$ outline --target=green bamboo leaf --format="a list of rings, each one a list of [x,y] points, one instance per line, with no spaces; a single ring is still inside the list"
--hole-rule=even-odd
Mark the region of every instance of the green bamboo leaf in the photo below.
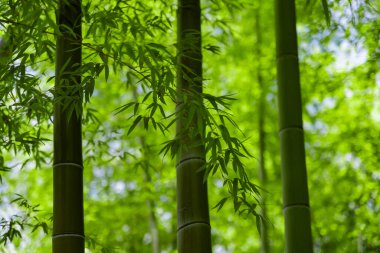
[[[48,78],[46,82],[47,83],[49,83],[53,78],[54,80],[55,76],[52,76]]]
[[[224,154],[225,162],[226,166],[227,166],[230,160],[231,153],[232,155],[233,153],[233,148],[229,147],[226,149],[225,148]]]
[[[160,150],[159,154],[163,154],[163,157],[165,157],[167,153],[170,149],[170,147],[171,141],[166,142],[163,144],[165,144],[161,150]]]
[[[48,225],[44,222],[42,222],[41,225],[45,234],[48,234]]]
[[[218,158],[219,163],[218,163],[221,167],[222,168],[222,172],[226,175],[228,175],[228,172],[224,159],[221,157]]]
[[[136,101],[134,108],[134,115],[136,115],[139,107],[139,103],[137,102]]]
[[[147,99],[148,99],[151,94],[152,96],[153,91],[149,91],[144,97],[142,101],[143,104]]]
[[[130,107],[136,103],[137,102],[132,102],[128,103],[124,105],[119,107],[114,110],[115,114],[115,115],[120,113],[126,110]]]
[[[216,207],[218,212],[224,205],[228,199],[230,197],[225,197],[221,199],[213,208],[214,210]]]
[[[161,106],[163,105],[158,104],[159,109],[161,114],[163,118],[166,118],[166,115],[163,107]]]
[[[325,17],[326,21],[328,26],[330,26],[330,16],[331,14],[329,9],[327,0],[322,0],[322,4]]]
[[[152,117],[151,116],[152,125],[153,123],[153,127],[156,131],[157,127],[157,124],[154,118]]]
[[[147,46],[153,48],[158,49],[158,50],[167,52],[167,50],[165,46],[157,43],[148,43]]]
[[[216,175],[215,174],[217,171],[219,167],[219,163],[216,163],[214,166],[213,170],[212,175]]]
[[[261,235],[261,221],[262,223],[260,216],[258,215],[256,215],[256,224],[257,232],[258,230],[260,237]]]
[[[237,196],[238,188],[238,178],[234,178],[233,183],[233,187],[232,194],[235,198]]]
[[[129,135],[137,125],[140,121],[142,118],[142,117],[140,114],[134,121],[130,128],[129,129],[127,135]]]
[[[208,44],[203,47],[204,49],[209,51],[215,54],[219,55],[221,51],[220,47],[218,46],[213,45],[209,44]]]
[[[239,199],[237,198],[235,198],[234,201],[234,209],[235,213],[239,210],[241,205],[242,205],[242,202],[237,200]]]
[[[107,83],[109,76],[109,68],[108,64],[106,64],[104,65],[105,73],[105,79]]]
[[[148,117],[144,117],[143,121],[144,123],[144,129],[148,130],[149,125],[148,122],[149,124],[149,119],[151,118]]]

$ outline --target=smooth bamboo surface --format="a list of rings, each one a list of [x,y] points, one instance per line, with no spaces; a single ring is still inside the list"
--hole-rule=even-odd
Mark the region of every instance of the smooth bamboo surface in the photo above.
[[[277,56],[278,95],[279,103],[279,118],[281,154],[282,179],[283,185],[283,201],[285,221],[285,244],[287,253],[309,253],[313,252],[310,214],[305,156],[304,139],[302,120],[302,116],[300,78],[297,47],[296,19],[295,4],[294,0],[276,0],[276,34]]]
[[[54,113],[54,167],[53,171],[54,196],[53,219],[53,253],[84,253],[84,228],[83,205],[83,171],[81,126],[82,102],[82,97],[80,85],[81,77],[80,73],[81,59],[81,0],[60,0],[57,12],[57,22],[60,27],[60,33],[57,37],[56,58],[56,73]],[[73,105],[78,108],[70,112]],[[71,29],[71,33],[65,26]]]
[[[177,216],[178,220],[177,229],[177,244],[179,253],[211,253],[211,232],[209,216],[207,189],[207,183],[203,181],[205,171],[200,169],[205,165],[205,149],[202,140],[202,134],[204,137],[204,129],[198,129],[198,117],[195,117],[191,120],[190,127],[186,127],[188,111],[192,103],[202,107],[202,99],[199,93],[202,93],[202,65],[201,42],[201,17],[200,4],[199,0],[179,0],[177,18],[178,16],[178,32],[177,36],[178,42],[178,63],[177,90],[178,94],[177,99],[177,137],[180,143],[180,149],[177,156]],[[200,113],[198,108],[195,113]],[[184,114],[182,110],[186,111]]]

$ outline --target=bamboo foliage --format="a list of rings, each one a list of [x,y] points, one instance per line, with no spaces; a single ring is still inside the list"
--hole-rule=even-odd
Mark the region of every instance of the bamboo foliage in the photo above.
[[[293,253],[297,253],[301,252],[308,253],[313,251],[312,243],[310,213],[307,180],[305,156],[303,126],[302,119],[301,96],[297,44],[295,0],[276,0],[276,33],[277,55],[278,94],[279,104],[279,117],[281,156],[282,177],[283,191],[283,210],[285,218],[285,236],[286,252]]]
[[[205,130],[202,117],[194,116],[190,119],[187,112],[191,111],[202,109],[202,72],[201,35],[201,21],[200,0],[179,0],[178,4],[177,27],[178,58],[177,89],[177,138],[180,144],[180,148],[177,157],[177,217],[178,221],[177,244],[179,253],[207,253],[211,252],[211,237],[208,204],[207,188],[207,184],[204,180],[205,148],[202,140]]]
[[[82,106],[82,95],[80,70],[81,62],[81,0],[60,0],[57,15],[57,22],[59,27],[60,33],[57,38],[56,55],[56,75],[55,92],[54,115],[54,205],[53,216],[53,253],[84,253],[84,229],[83,206],[83,171],[81,126]]]

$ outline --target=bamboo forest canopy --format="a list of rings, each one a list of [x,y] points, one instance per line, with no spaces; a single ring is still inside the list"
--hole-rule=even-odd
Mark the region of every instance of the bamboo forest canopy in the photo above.
[[[283,252],[289,246],[285,239],[283,185],[287,178],[282,172],[283,156],[288,150],[280,149],[279,118],[283,104],[277,101],[282,80],[276,76],[276,37],[279,50],[280,23],[287,24],[289,9],[275,11],[275,1],[213,0],[196,1],[132,0],[93,1],[83,0],[75,12],[62,12],[63,6],[75,6],[76,0],[0,0],[0,252],[52,252],[52,237],[57,231],[57,190],[54,184],[54,213],[53,208],[53,167],[57,159],[57,143],[69,143],[74,133],[64,127],[57,141],[57,115],[62,118],[61,126],[69,125],[72,118],[77,119],[76,134],[82,135],[82,149],[73,156],[83,154],[83,199],[85,246],[86,252],[187,252],[180,229],[187,219],[186,208],[190,202],[202,209],[202,223],[211,225],[212,251],[216,253],[238,252]],[[308,190],[313,251],[318,252],[380,252],[380,194],[380,14],[380,1],[360,0],[296,0],[299,70],[304,138]],[[198,167],[191,173],[181,175],[182,163],[195,158]],[[288,101],[291,105],[298,98],[285,87],[292,99]],[[68,183],[65,189],[74,189],[74,183]],[[63,155],[75,151],[62,149]],[[202,233],[209,234],[209,225]]]

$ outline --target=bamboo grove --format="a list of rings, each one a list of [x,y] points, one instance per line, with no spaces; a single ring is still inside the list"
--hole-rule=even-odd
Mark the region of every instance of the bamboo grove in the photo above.
[[[118,0],[112,1],[59,0],[13,1],[0,0],[0,241],[0,252],[46,252],[63,253],[106,252],[169,252],[190,253],[259,252],[379,252],[380,242],[376,225],[380,222],[379,189],[379,94],[379,3],[369,1],[321,0],[300,1],[290,0],[260,1],[199,0],[155,1]]]

